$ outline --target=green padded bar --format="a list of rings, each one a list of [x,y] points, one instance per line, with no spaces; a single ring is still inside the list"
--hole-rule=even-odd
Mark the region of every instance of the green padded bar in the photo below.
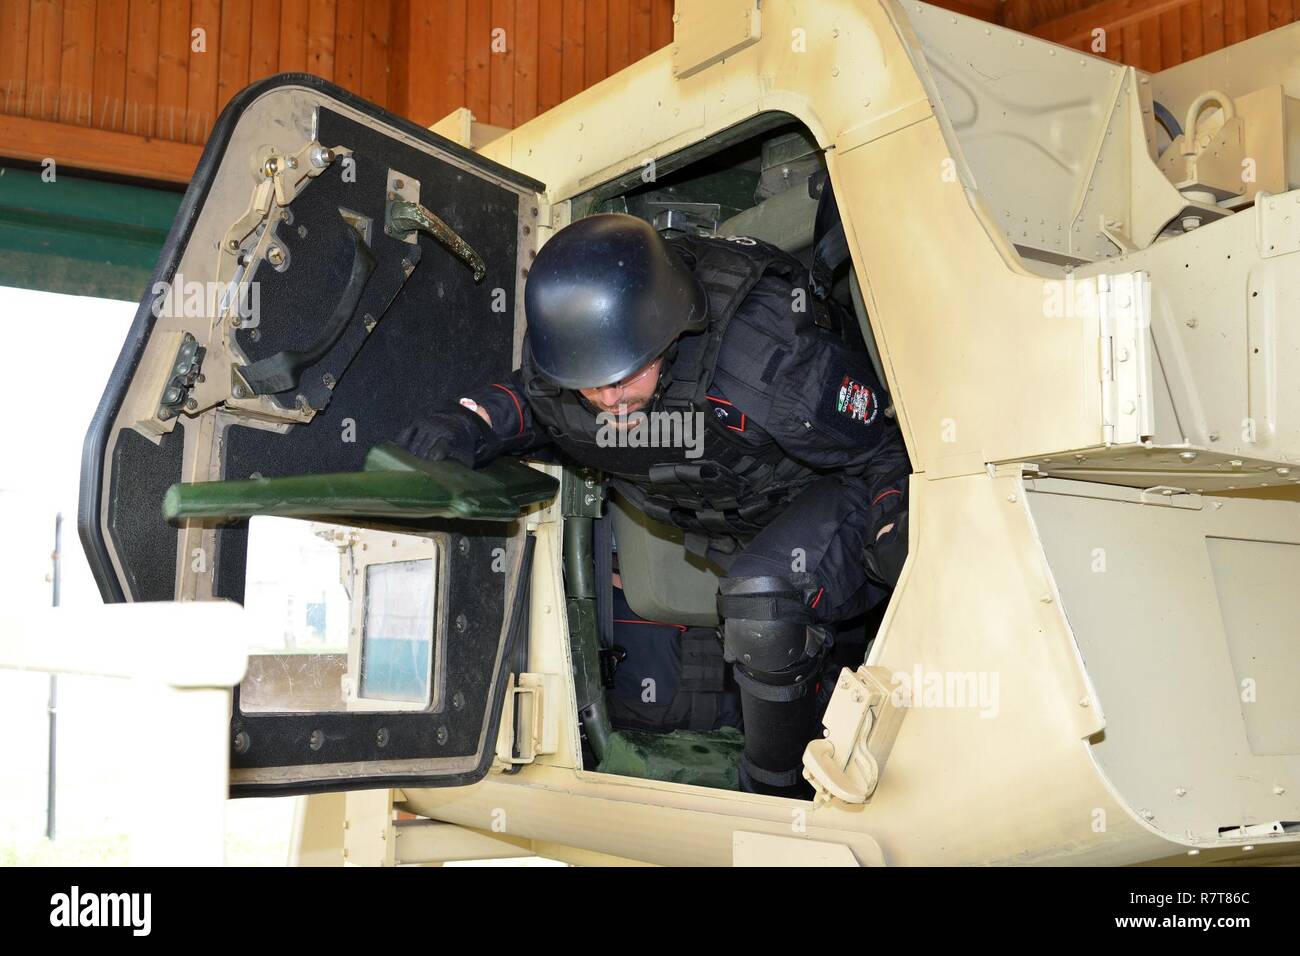
[[[514,460],[500,459],[483,469],[473,470],[451,461],[425,461],[388,442],[369,451],[363,471],[173,485],[164,496],[163,515],[169,521],[186,518],[236,519],[262,515],[289,517],[347,517],[454,518],[488,520],[513,520],[530,504],[550,500],[558,489],[558,480]]]
[[[668,734],[634,731],[618,731],[610,734],[604,756],[597,768],[598,772],[722,789],[739,790],[738,766],[744,745],[744,736],[738,729],[728,727],[715,731],[678,730]]]

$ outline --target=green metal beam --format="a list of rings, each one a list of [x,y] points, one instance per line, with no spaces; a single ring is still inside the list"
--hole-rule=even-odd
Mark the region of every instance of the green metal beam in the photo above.
[[[54,181],[46,182],[40,173],[0,166],[0,285],[63,293],[136,301],[145,297],[148,281],[183,197],[179,192],[90,180],[59,174]]]

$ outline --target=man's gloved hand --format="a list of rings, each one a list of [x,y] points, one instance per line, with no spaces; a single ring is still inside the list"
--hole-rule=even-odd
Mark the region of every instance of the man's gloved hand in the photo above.
[[[864,547],[864,559],[869,576],[878,582],[890,588],[895,587],[899,578],[908,553],[908,511],[902,510],[891,515],[893,526]]]
[[[497,443],[485,422],[473,411],[459,407],[444,413],[436,413],[405,428],[396,437],[397,444],[419,457],[428,460],[451,460],[472,468],[478,463],[486,463],[493,455],[492,447]]]

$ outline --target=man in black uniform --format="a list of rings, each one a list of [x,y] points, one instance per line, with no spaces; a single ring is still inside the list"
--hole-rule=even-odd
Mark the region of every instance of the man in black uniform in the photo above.
[[[417,455],[480,466],[500,454],[521,454],[549,441],[582,465],[601,469],[615,490],[646,514],[684,529],[687,547],[724,568],[718,600],[724,651],[740,689],[746,740],[740,782],[749,791],[792,796],[801,793],[801,751],[815,734],[815,685],[830,642],[831,624],[859,615],[886,597],[905,560],[908,458],[867,352],[818,322],[833,305],[813,298],[807,272],[796,259],[767,243],[744,237],[683,237],[666,241],[647,223],[630,215],[602,214],[579,220],[558,232],[538,253],[525,288],[526,336],[521,367],[507,381],[492,383],[460,399],[460,406],[409,427],[398,440]],[[652,435],[685,438],[666,447]]]

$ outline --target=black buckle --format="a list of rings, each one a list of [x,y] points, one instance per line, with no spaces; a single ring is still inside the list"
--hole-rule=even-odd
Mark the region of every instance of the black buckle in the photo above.
[[[617,667],[627,658],[627,650],[618,644],[608,648],[601,648],[599,652],[600,672],[602,685],[606,690],[615,687],[615,675]]]

